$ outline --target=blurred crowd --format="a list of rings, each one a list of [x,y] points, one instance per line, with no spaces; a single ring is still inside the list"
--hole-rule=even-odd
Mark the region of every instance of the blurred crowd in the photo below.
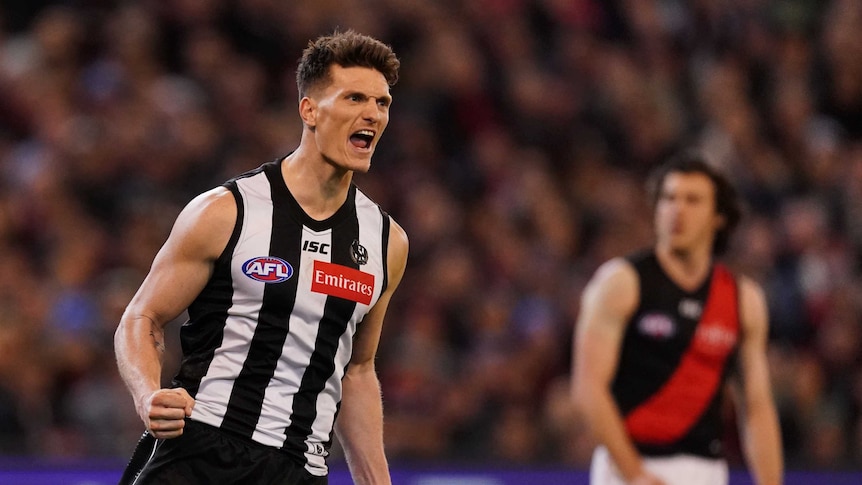
[[[747,212],[727,262],[765,285],[771,308],[770,364],[790,468],[860,468],[862,461],[862,3],[855,0],[433,0],[5,0],[0,6],[0,454],[39,457],[128,457],[143,427],[117,374],[112,347],[113,330],[181,208],[196,194],[290,151],[301,131],[293,69],[308,40],[338,28],[360,30],[392,45],[402,61],[401,79],[394,89],[391,122],[368,172],[355,182],[406,228],[412,244],[407,274],[390,307],[379,352],[389,459],[396,463],[493,463],[585,467],[593,445],[569,402],[571,338],[583,285],[602,261],[651,244],[651,215],[642,185],[649,170],[682,147],[698,147],[729,173],[744,195]],[[170,326],[165,384],[177,364],[179,319]]]

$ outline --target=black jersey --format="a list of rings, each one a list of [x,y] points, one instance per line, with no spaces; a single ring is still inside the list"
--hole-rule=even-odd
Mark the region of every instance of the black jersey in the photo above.
[[[387,246],[391,219],[374,203],[352,184],[345,204],[333,215],[324,221],[313,220],[303,211],[284,184],[280,161],[270,162],[225,184],[237,201],[238,215],[236,225],[227,247],[215,265],[213,276],[189,308],[189,321],[181,327],[183,360],[174,384],[186,388],[197,401],[190,418],[284,451],[297,457],[313,475],[326,475],[328,470],[325,462],[341,397],[341,382],[352,353],[353,337],[362,320],[387,286]]]
[[[646,455],[662,455],[686,453],[709,457],[722,457],[720,405],[723,385],[735,356],[739,338],[738,296],[735,278],[722,264],[714,263],[710,275],[701,287],[691,292],[683,290],[666,275],[653,252],[629,257],[639,276],[640,297],[638,307],[627,326],[620,354],[618,369],[612,384],[612,392],[624,418],[627,430],[640,452]]]

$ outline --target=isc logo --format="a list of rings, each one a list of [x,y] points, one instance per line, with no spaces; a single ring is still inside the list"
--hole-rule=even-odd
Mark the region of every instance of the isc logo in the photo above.
[[[326,243],[320,243],[315,241],[305,240],[302,249],[309,252],[324,254],[324,255],[328,254],[330,244]]]
[[[242,270],[245,275],[254,280],[266,283],[279,283],[287,280],[293,275],[293,268],[289,263],[282,259],[275,257],[257,257],[248,260],[242,265]]]

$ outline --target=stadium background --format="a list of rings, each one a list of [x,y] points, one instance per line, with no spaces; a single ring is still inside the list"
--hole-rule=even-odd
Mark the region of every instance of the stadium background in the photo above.
[[[28,468],[112,471],[122,466],[142,429],[114,365],[111,340],[115,324],[182,206],[196,194],[288,151],[299,141],[293,68],[308,40],[337,27],[357,29],[391,43],[403,62],[389,126],[369,173],[355,181],[405,227],[412,241],[408,272],[391,306],[380,348],[379,369],[385,397],[387,450],[394,469],[568,470],[582,479],[592,445],[567,398],[571,333],[583,285],[600,262],[650,243],[650,215],[641,185],[649,169],[682,146],[699,146],[730,173],[745,197],[748,213],[729,254],[730,264],[761,282],[768,291],[772,321],[769,355],[788,468],[797,473],[862,470],[862,3],[854,0],[476,0],[175,0],[4,0],[0,5],[0,454],[0,473],[26,473]],[[167,367],[175,369],[177,342],[173,337]],[[730,447],[733,467],[742,466],[738,448]],[[333,465],[343,467],[336,447]]]

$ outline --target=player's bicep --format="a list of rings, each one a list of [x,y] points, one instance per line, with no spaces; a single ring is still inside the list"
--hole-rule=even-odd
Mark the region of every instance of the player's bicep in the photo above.
[[[745,397],[744,402],[746,406],[751,407],[771,400],[770,383],[766,350],[768,335],[768,313],[766,301],[761,288],[750,280],[743,279],[740,284],[740,304],[741,340],[739,350],[739,367],[741,382]]]
[[[393,220],[391,228],[388,249],[388,259],[387,263],[388,271],[388,286],[381,296],[360,324],[354,339],[353,354],[351,360],[352,364],[372,363],[378,347],[384,319],[389,303],[405,272],[409,246],[408,238],[404,230]]]
[[[165,243],[156,255],[149,273],[127,308],[127,313],[143,316],[162,326],[176,317],[187,308],[204,287],[211,276],[214,263],[224,249],[232,233],[236,219],[236,206],[232,195],[224,189],[218,189],[201,195],[188,204],[179,215]]]
[[[608,385],[616,370],[620,348],[627,322],[635,309],[639,293],[637,275],[632,266],[624,260],[617,259],[603,265],[597,272],[584,291],[577,323],[574,349],[575,379],[583,384]]]

